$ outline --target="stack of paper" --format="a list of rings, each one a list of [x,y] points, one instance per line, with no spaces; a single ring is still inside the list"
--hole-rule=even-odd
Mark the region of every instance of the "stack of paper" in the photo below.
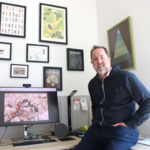
[[[150,136],[140,135],[139,136],[138,143],[141,144],[147,145],[150,146]]]

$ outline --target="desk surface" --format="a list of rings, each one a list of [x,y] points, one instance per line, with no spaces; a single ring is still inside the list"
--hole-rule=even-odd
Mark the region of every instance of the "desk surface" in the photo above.
[[[57,140],[57,143],[42,144],[29,146],[13,147],[12,145],[4,146],[0,146],[0,149],[7,150],[14,150],[12,149],[16,150],[14,149],[21,150],[27,150],[25,149],[32,150],[58,150],[69,149],[74,148],[80,141],[82,139],[74,136],[69,136],[74,138],[77,140],[67,141],[62,142],[58,140],[59,139],[54,136],[51,136],[51,138]],[[150,146],[148,146],[140,144],[137,143],[135,146],[133,146],[131,150],[150,150]],[[3,142],[7,141],[14,142],[9,139],[11,138],[5,138],[1,141]]]
[[[7,150],[14,150],[12,149],[16,150],[14,149],[21,150],[27,150],[25,149],[32,150],[50,150],[48,149],[52,150],[56,150],[69,149],[74,148],[80,141],[82,139],[74,136],[69,136],[74,138],[77,140],[67,141],[62,142],[58,140],[59,139],[54,136],[51,136],[51,138],[57,140],[57,143],[40,144],[39,145],[23,146],[17,147],[13,147],[13,145],[4,146],[0,146],[0,149]],[[1,141],[3,142],[7,141],[14,142],[9,139],[11,138],[5,138]],[[41,140],[43,140],[42,138]]]
[[[131,150],[150,150],[150,146],[139,144],[138,143],[134,146],[133,146]]]

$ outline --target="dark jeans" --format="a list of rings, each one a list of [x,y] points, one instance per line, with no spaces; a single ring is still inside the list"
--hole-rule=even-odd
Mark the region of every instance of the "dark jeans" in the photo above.
[[[76,146],[74,150],[129,150],[132,146],[136,144],[138,139],[139,134],[137,131],[131,130],[123,126],[113,127],[102,127],[96,124],[92,124],[88,130],[85,134],[80,143]]]

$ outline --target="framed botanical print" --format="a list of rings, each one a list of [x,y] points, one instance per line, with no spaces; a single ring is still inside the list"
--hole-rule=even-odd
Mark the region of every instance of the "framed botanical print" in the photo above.
[[[0,36],[7,36],[16,37],[25,38],[26,36],[26,6],[24,6],[13,4],[0,2],[0,11],[1,9],[0,14]]]
[[[60,44],[68,44],[67,27],[67,8],[65,7],[57,6],[48,4],[40,3],[40,8],[39,31],[39,40],[40,42],[44,42]]]
[[[11,60],[11,55],[12,47],[12,43],[0,42],[0,60]]]
[[[67,48],[67,70],[74,71],[84,71],[84,61],[83,50],[79,49],[77,49]]]
[[[58,91],[62,91],[62,68],[58,67],[43,67],[43,87],[52,88],[57,88]]]
[[[110,52],[111,61],[111,65],[118,65],[121,69],[128,70],[135,68],[136,68],[135,54],[134,49],[133,35],[132,32],[131,17],[129,16],[111,28],[107,31],[108,40],[109,54]]]
[[[45,63],[49,63],[49,45],[43,45],[31,44],[27,44],[26,51],[26,61],[28,62],[32,62]]]
[[[28,74],[29,66],[28,65],[18,64],[11,64],[10,67],[10,77],[13,78],[28,78]]]

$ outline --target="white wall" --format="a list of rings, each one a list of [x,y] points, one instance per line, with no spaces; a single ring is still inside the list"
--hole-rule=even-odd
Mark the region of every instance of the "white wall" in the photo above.
[[[0,86],[22,87],[22,83],[28,83],[32,84],[32,87],[43,87],[43,66],[62,67],[63,71],[63,91],[58,91],[58,96],[68,95],[74,90],[78,91],[76,95],[89,95],[87,85],[89,81],[95,74],[95,72],[90,62],[90,50],[94,44],[98,44],[98,32],[97,17],[96,4],[96,0],[41,0],[43,1],[37,0],[27,0],[23,1],[17,0],[3,0],[3,2],[27,6],[26,36],[26,38],[19,38],[0,36],[0,42],[8,42],[12,43],[12,60],[8,61],[0,60]],[[55,44],[49,43],[39,42],[39,3],[44,3],[49,4],[66,7],[68,8],[68,45]],[[50,47],[50,64],[44,63],[32,63],[26,62],[26,43],[49,45]],[[84,63],[85,71],[67,71],[66,52],[66,48],[84,49]],[[14,78],[10,78],[10,64],[29,64],[29,79]]]
[[[149,81],[150,71],[149,67],[150,65],[150,61],[149,57],[150,53],[149,50],[150,50],[149,46],[150,40],[150,21],[149,17],[150,11],[150,1],[148,0],[97,0],[97,7],[98,21],[98,25],[99,45],[102,45],[108,47],[107,34],[107,30],[109,29],[124,19],[129,16],[131,16],[133,35],[135,51],[136,65],[137,65],[136,69],[129,70],[134,73],[135,73],[137,77],[141,80],[146,87],[150,90],[150,79]],[[150,120],[149,118],[146,122],[139,127],[140,134],[150,135],[150,131],[149,128],[150,124]]]
[[[150,22],[149,16],[150,12],[149,5],[150,7],[150,1],[148,0],[107,0],[41,0],[43,1],[35,0],[28,0],[24,1],[16,0],[3,0],[3,2],[10,3],[27,6],[26,39],[0,36],[0,42],[12,42],[12,60],[8,61],[0,60],[0,86],[9,86],[22,87],[22,83],[31,83],[33,87],[43,87],[43,66],[62,67],[63,71],[63,91],[59,91],[58,94],[60,96],[69,95],[72,90],[76,90],[78,91],[76,95],[89,95],[87,85],[90,79],[95,75],[95,71],[94,71],[90,62],[90,51],[91,47],[95,44],[102,45],[108,47],[107,38],[107,30],[125,18],[131,15],[133,34],[135,51],[135,55],[137,68],[130,71],[136,74],[146,87],[150,90],[150,82],[149,77],[150,71],[149,67],[150,61],[149,56]],[[55,5],[66,7],[68,8],[68,45],[55,44],[39,42],[39,2]],[[41,44],[50,45],[50,64],[36,63],[26,63],[26,43]],[[66,60],[66,48],[84,49],[84,58],[85,70],[84,72],[74,71],[67,71]],[[10,64],[29,64],[29,79],[10,78]],[[138,128],[141,134],[150,135],[149,124],[150,126],[150,119]],[[95,6],[97,1],[97,7]]]

